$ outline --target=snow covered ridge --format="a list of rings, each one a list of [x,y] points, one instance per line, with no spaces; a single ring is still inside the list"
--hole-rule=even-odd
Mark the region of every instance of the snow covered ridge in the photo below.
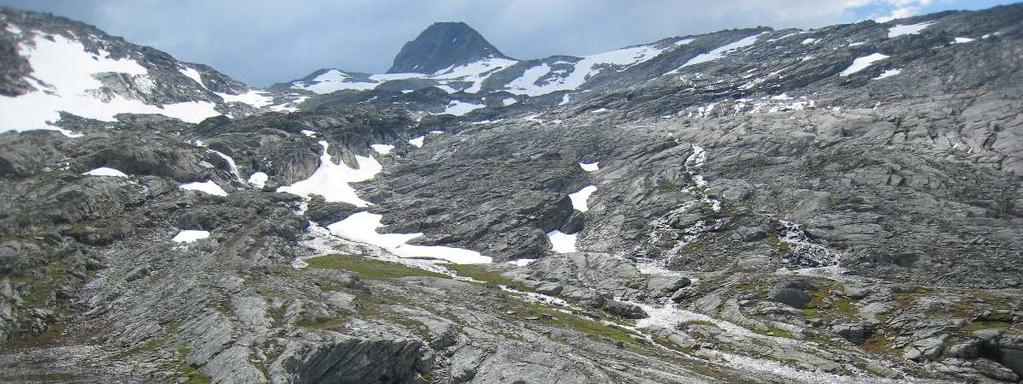
[[[114,121],[114,115],[121,113],[161,114],[188,122],[196,123],[208,117],[219,115],[210,101],[185,102],[160,106],[146,104],[139,100],[129,99],[117,94],[107,94],[98,90],[105,86],[96,76],[107,73],[114,73],[128,76],[138,84],[149,84],[153,82],[148,70],[133,59],[126,58],[114,59],[102,49],[96,54],[87,51],[81,42],[59,35],[49,36],[52,40],[40,34],[36,34],[26,42],[18,44],[19,54],[27,59],[32,69],[31,77],[25,78],[36,90],[26,94],[14,97],[0,96],[0,130],[58,129],[51,124],[59,119],[59,111],[65,111],[82,117],[104,121]]]
[[[610,68],[617,72],[654,58],[677,47],[691,43],[694,39],[677,39],[668,43],[640,45],[582,57],[574,61],[560,61],[551,64],[543,63],[525,68],[522,75],[509,81],[502,90],[521,95],[536,96],[567,90],[577,90],[590,78]],[[436,86],[450,93],[458,92],[477,93],[482,91],[483,82],[492,75],[516,65],[519,61],[496,57],[489,57],[468,64],[446,68],[431,74],[407,73],[366,75],[349,73],[336,69],[329,69],[308,80],[292,82],[291,88],[305,90],[320,94],[325,94],[341,90],[371,90],[388,81],[422,79],[436,81]],[[515,101],[503,100],[504,105],[512,105]]]
[[[770,32],[762,32],[733,42],[717,48],[703,54],[698,55],[689,60],[680,67],[675,70],[668,72],[668,74],[676,73],[683,68],[690,66],[713,61],[724,57],[729,53],[755,44],[760,36]]]
[[[310,91],[319,94],[326,94],[342,90],[352,90],[359,91],[375,89],[379,85],[389,81],[416,79],[423,79],[434,80],[440,88],[452,93],[462,90],[469,93],[479,92],[483,82],[490,74],[515,64],[517,61],[500,58],[488,58],[461,66],[445,68],[433,74],[410,73],[365,75],[348,73],[337,69],[329,69],[309,80],[293,82],[291,88]]]
[[[526,69],[522,76],[513,80],[507,84],[506,89],[509,93],[533,96],[538,96],[560,91],[572,91],[577,90],[589,79],[609,67],[617,71],[623,71],[633,66],[650,60],[677,47],[691,43],[695,39],[680,39],[671,44],[659,45],[652,44],[630,47],[583,57],[574,63],[566,62],[560,62],[555,64],[571,65],[571,70],[556,70],[546,63],[540,64]]]

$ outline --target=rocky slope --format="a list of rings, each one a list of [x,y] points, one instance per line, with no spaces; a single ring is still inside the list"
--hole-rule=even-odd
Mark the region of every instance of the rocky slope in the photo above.
[[[949,12],[881,23],[868,21],[807,31],[750,29],[677,37],[599,55],[516,61],[500,57],[428,74],[353,75],[334,69],[266,91],[253,91],[203,66],[154,59],[157,51],[131,45],[84,25],[46,15],[4,9],[4,73],[0,108],[10,108],[50,83],[28,48],[66,39],[109,67],[89,68],[89,94],[166,106],[169,101],[212,103],[217,113],[194,122],[130,107],[103,119],[64,105],[57,126],[76,135],[4,124],[0,145],[0,382],[138,382],[301,383],[325,382],[554,383],[1019,382],[1023,369],[1021,180],[1023,5],[973,12]],[[240,111],[219,93],[261,92],[275,103]],[[176,89],[147,99],[139,94],[138,79],[158,75],[159,89]],[[182,71],[182,66],[201,72],[198,82]],[[476,48],[451,56],[475,59]]]

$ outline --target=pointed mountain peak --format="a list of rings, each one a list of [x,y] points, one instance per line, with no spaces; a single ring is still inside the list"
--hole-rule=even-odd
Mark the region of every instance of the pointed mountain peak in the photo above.
[[[417,38],[405,44],[394,60],[392,67],[386,72],[391,73],[424,73],[431,74],[442,69],[465,64],[492,57],[508,58],[470,26],[463,22],[438,22],[431,25],[419,34]]]

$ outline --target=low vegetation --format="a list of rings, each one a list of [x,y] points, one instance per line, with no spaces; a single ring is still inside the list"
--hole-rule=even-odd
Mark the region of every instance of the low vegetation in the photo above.
[[[447,276],[442,274],[404,265],[403,264],[353,255],[331,254],[312,258],[305,260],[310,268],[343,270],[355,274],[360,278],[368,280],[379,279],[390,279],[417,276],[447,278]]]

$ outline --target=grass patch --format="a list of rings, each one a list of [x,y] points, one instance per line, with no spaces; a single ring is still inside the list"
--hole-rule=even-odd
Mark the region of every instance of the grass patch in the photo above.
[[[637,345],[638,343],[627,330],[613,325],[605,324],[599,321],[573,314],[564,312],[545,304],[525,301],[512,296],[507,296],[507,306],[501,310],[501,315],[512,319],[518,322],[538,323],[570,329],[596,337],[620,341],[629,345]]]
[[[709,250],[711,246],[711,242],[706,239],[698,239],[682,246],[679,253],[686,254],[696,254],[705,251]]]
[[[320,256],[304,260],[310,268],[343,270],[355,274],[360,278],[368,280],[379,279],[390,279],[415,276],[446,278],[447,276],[442,274],[408,266],[398,263],[351,255],[333,254],[331,255]]]
[[[888,354],[892,353],[890,342],[878,332],[874,332],[870,337],[868,337],[860,347],[865,352],[877,354]]]
[[[187,379],[184,384],[209,384],[210,382],[209,378],[204,375],[197,367],[187,363],[185,360],[186,356],[190,353],[190,349],[186,347],[182,347],[178,350],[180,357],[180,361],[177,370],[178,375]]]
[[[791,250],[791,246],[787,243],[780,240],[779,234],[775,232],[768,233],[767,241],[771,246],[775,248],[780,252],[787,255]]]
[[[848,318],[858,316],[859,311],[851,299],[839,296],[829,301],[828,298],[832,296],[834,289],[830,288],[824,288],[811,293],[811,300],[807,305],[803,312],[804,317],[809,318],[814,318],[819,316],[826,315]]]
[[[857,316],[859,312],[858,308],[854,305],[851,299],[843,297],[839,297],[832,304],[835,311],[840,314],[851,317],[853,316]]]
[[[489,285],[503,285],[516,290],[528,292],[534,292],[533,288],[529,287],[518,281],[504,276],[501,272],[489,269],[486,265],[478,264],[456,264],[450,263],[443,265],[449,269],[455,271],[458,275],[482,281]]]
[[[798,338],[791,332],[787,330],[775,327],[770,327],[766,329],[752,329],[752,331],[758,334],[769,336],[780,337],[792,339]]]
[[[975,331],[985,329],[995,329],[1004,330],[1009,328],[1009,324],[1001,322],[981,321],[971,321],[962,328],[961,331],[963,333],[968,334]]]
[[[691,325],[695,325],[713,327],[719,327],[715,323],[705,320],[691,320],[679,324],[676,329],[684,330],[687,326]]]

